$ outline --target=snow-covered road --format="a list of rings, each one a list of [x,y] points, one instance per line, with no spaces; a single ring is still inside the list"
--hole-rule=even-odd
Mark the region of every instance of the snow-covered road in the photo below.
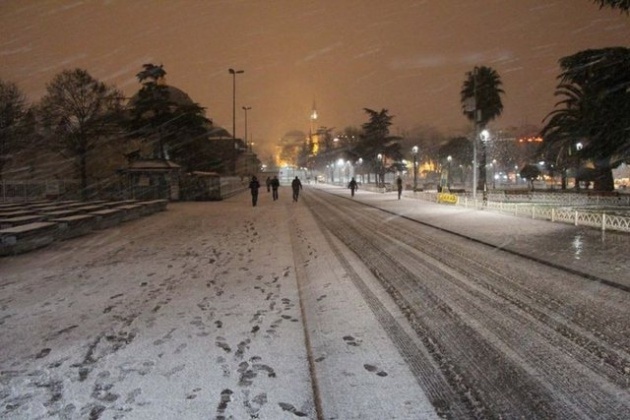
[[[108,230],[62,242],[32,253],[0,259],[0,417],[15,419],[57,418],[70,419],[250,419],[376,419],[475,418],[622,418],[630,409],[629,379],[630,375],[630,293],[507,254],[313,188],[306,187],[299,203],[291,203],[288,189],[282,188],[277,203],[264,193],[255,209],[245,193],[217,203],[171,203],[167,211]]]
[[[402,329],[390,324],[386,313],[377,319],[385,326],[433,405],[452,418],[624,418],[630,410],[629,382],[630,378],[630,294],[626,291],[595,282],[589,278],[551,267],[421,225],[409,219],[365,207],[348,196],[315,192],[305,198],[319,223],[353,251],[402,309],[416,335],[407,337],[397,332]],[[361,291],[366,276],[354,274],[349,266],[346,272]],[[420,351],[408,351],[408,340],[421,340]],[[377,301],[373,306],[374,313],[382,314]],[[370,302],[370,293],[364,293],[364,301]]]

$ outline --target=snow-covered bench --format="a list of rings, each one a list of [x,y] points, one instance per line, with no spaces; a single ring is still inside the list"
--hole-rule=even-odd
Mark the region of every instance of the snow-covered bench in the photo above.
[[[124,213],[122,221],[128,221],[137,219],[144,215],[143,210],[144,205],[137,203],[135,204],[129,204],[115,207],[117,209],[122,210]]]
[[[52,211],[44,212],[37,213],[43,216],[48,220],[76,215],[81,213],[81,211],[76,209],[65,209],[61,210]]]
[[[161,211],[165,211],[169,200],[161,199],[157,199],[155,200],[142,201],[137,204],[141,204],[143,206],[142,215],[149,215]]]
[[[22,216],[7,218],[0,218],[0,229],[3,229],[35,222],[40,222],[44,220],[43,216],[37,215],[25,215],[27,216]]]
[[[88,214],[96,217],[95,229],[104,229],[115,226],[119,224],[123,221],[124,213],[126,213],[122,210],[113,208],[111,209],[97,210]]]
[[[10,255],[25,252],[48,245],[54,241],[57,233],[58,227],[56,223],[48,222],[35,222],[27,224],[12,227],[3,229],[0,229],[0,256]]]
[[[96,227],[97,218],[93,215],[73,215],[54,219],[50,221],[58,224],[57,238],[61,240],[83,235],[92,232]]]

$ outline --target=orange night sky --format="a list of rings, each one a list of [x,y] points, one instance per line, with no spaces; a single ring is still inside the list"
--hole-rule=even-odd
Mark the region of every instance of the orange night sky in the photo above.
[[[3,0],[0,4],[0,78],[17,83],[31,102],[37,101],[54,75],[65,69],[84,68],[99,80],[115,85],[130,96],[140,87],[135,77],[144,63],[164,64],[168,83],[183,90],[204,108],[216,124],[232,130],[232,79],[228,67],[245,71],[237,77],[237,136],[244,136],[244,106],[251,106],[248,116],[250,138],[262,153],[290,129],[308,132],[310,109],[316,101],[320,125],[340,130],[367,121],[363,108],[388,109],[394,117],[393,133],[398,134],[421,125],[435,126],[446,134],[461,132],[470,127],[460,110],[459,92],[466,73],[476,65],[492,66],[501,76],[504,84],[504,115],[493,124],[503,127],[525,124],[539,124],[553,108],[559,58],[585,49],[630,45],[630,17],[610,9],[601,9],[590,0],[201,0]]]

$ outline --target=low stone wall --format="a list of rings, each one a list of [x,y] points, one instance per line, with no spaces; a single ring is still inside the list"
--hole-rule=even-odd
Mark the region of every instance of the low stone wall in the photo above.
[[[14,255],[30,251],[47,245],[57,240],[64,240],[83,235],[99,230],[110,228],[122,223],[152,214],[156,212],[166,210],[167,200],[137,201],[131,200],[113,202],[51,202],[33,203],[29,202],[12,205],[5,205],[0,207],[0,218],[3,222],[3,227],[0,231],[0,256]]]

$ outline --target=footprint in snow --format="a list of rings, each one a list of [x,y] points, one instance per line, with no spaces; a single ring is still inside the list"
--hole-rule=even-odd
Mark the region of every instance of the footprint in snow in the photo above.
[[[377,367],[373,365],[368,364],[364,364],[363,366],[368,372],[372,372],[372,373],[376,372],[376,375],[382,377],[388,376],[388,375],[385,371],[381,370]]]
[[[343,340],[346,341],[347,344],[351,346],[358,346],[360,345],[360,341],[358,341],[352,336],[348,335],[343,337]]]
[[[225,338],[221,337],[217,337],[216,342],[216,344],[219,348],[223,349],[226,353],[230,353],[231,351],[231,349],[229,345],[225,342]]]

